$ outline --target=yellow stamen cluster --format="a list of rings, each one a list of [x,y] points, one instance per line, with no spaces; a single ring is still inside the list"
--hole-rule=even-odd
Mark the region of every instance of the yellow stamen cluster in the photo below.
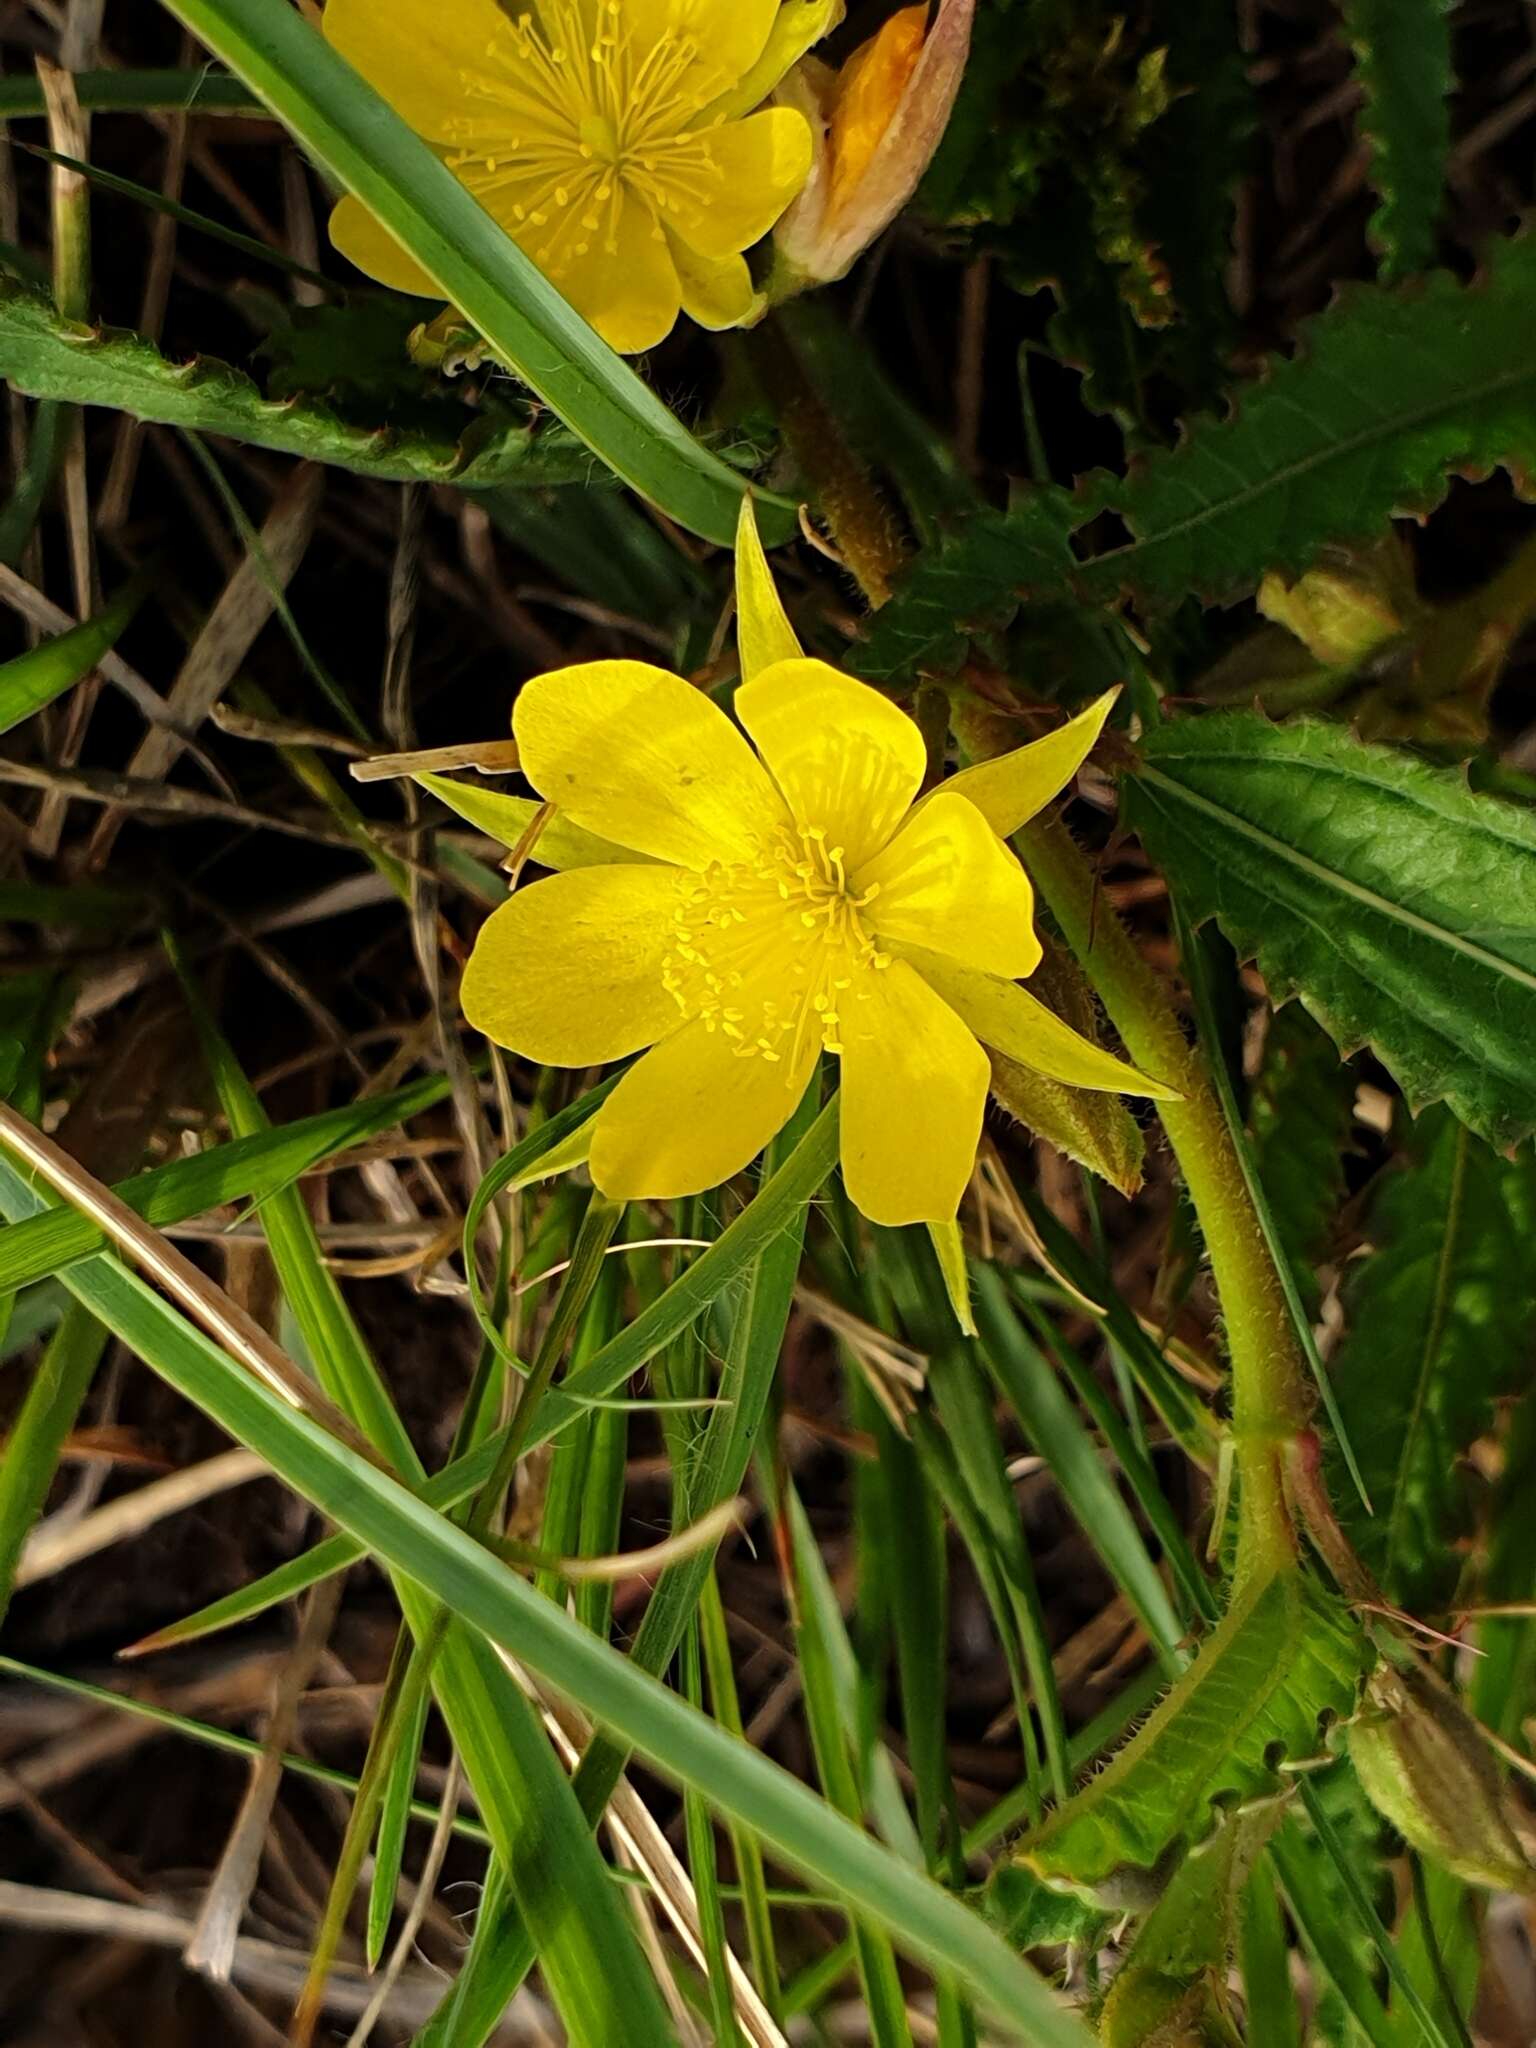
[[[731,1041],[738,1056],[778,1061],[788,1054],[792,1071],[812,1030],[829,1052],[841,1053],[841,1010],[863,969],[884,970],[891,962],[867,926],[865,914],[878,892],[878,885],[859,891],[846,874],[843,847],[831,844],[820,828],[806,827],[773,841],[751,862],[715,863],[703,873],[682,875],[662,980],[686,1019],[698,1018]]]
[[[573,5],[546,0],[543,26],[526,13],[488,46],[481,67],[461,73],[465,99],[490,111],[460,116],[450,125],[457,148],[449,163],[482,195],[502,190],[516,226],[550,230],[545,240],[528,244],[535,261],[553,278],[590,253],[596,236],[607,254],[617,254],[620,201],[626,191],[652,209],[658,238],[666,215],[711,204],[722,176],[706,139],[719,120],[701,123],[701,107],[725,80],[704,67],[698,38],[684,33],[668,34],[641,50],[619,0],[606,0],[595,35],[586,32]]]

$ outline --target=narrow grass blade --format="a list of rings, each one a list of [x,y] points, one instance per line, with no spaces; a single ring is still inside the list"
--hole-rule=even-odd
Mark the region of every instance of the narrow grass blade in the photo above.
[[[1143,1623],[1170,1678],[1176,1676],[1185,1663],[1178,1647],[1183,1631],[1163,1583],[1131,1515],[1087,1431],[1037,1344],[1022,1330],[998,1273],[978,1264],[973,1277],[982,1342],[981,1354],[1003,1397],[1013,1409],[1035,1450],[1044,1458],[1073,1515]]]
[[[791,1486],[784,1484],[771,1505],[784,1530],[779,1549],[789,1562],[791,1574],[787,1590],[802,1680],[805,1711],[818,1776],[830,1805],[854,1822],[862,1821],[867,1795],[855,1766],[857,1731],[850,1723],[850,1704],[836,1658],[837,1642],[848,1653],[841,1619],[801,1505]],[[911,2039],[893,1947],[884,1932],[855,1920],[852,1938],[872,2036],[879,2048],[911,2048]],[[772,1470],[764,1461],[765,1479]]]
[[[930,1384],[939,1418],[952,1444],[958,1475],[985,1527],[1011,1593],[1011,1605],[1042,1730],[1054,1798],[1063,1802],[1071,1791],[1065,1725],[1038,1588],[995,1422],[971,1356],[960,1348],[937,1355],[930,1365]]]
[[[765,1415],[792,1302],[805,1231],[809,1190],[784,1216],[779,1228],[745,1266],[730,1312],[730,1330],[718,1387],[718,1400],[679,1478],[673,1524],[681,1528],[740,1491]],[[672,1658],[713,1571],[713,1553],[706,1550],[678,1563],[658,1580],[630,1651],[640,1669],[660,1675]],[[593,1741],[576,1777],[578,1793],[590,1813],[604,1806],[624,1765],[625,1752],[601,1734]],[[808,1093],[764,1160],[764,1187],[744,1219],[779,1185],[780,1160],[797,1161],[815,1108]],[[685,1279],[714,1254],[714,1247],[680,1277]],[[659,1308],[674,1291],[669,1288],[654,1305]]]
[[[0,1622],[9,1606],[16,1569],[26,1538],[45,1501],[62,1450],[99,1363],[108,1334],[103,1325],[77,1304],[71,1304],[42,1354],[30,1387],[8,1434],[0,1464]]]
[[[726,1957],[726,1939],[713,1832],[707,1805],[697,1790],[689,1790],[683,1797],[688,1865],[698,1904],[701,1942],[705,1960],[710,2011],[716,2048],[742,2048]],[[691,1706],[703,1711],[703,1676],[697,1623],[686,1631],[682,1661],[683,1693]]]
[[[751,1312],[742,1319],[737,1405],[716,1410],[740,1436],[729,1458],[720,1451],[720,1473],[741,1469],[722,1499],[739,1486],[755,1428],[751,1390],[765,1391],[781,1338],[774,1335],[770,1288],[792,1290],[805,1204],[829,1173],[837,1151],[836,1104],[829,1104],[753,1201],[719,1239],[629,1325],[544,1397],[530,1431],[529,1448],[536,1448],[591,1411],[586,1403],[607,1398],[771,1250],[777,1253],[771,1282],[766,1269],[752,1282]],[[365,1549],[345,1534],[337,1534],[255,1582],[133,1645],[136,1655],[186,1642],[245,1620],[359,1560]],[[431,1508],[450,1509],[470,1497],[489,1478],[502,1448],[498,1433],[421,1484],[420,1499]],[[506,1156],[527,1172],[568,1138],[606,1091],[599,1088],[550,1120]],[[591,1783],[601,1751],[600,1738],[584,1761],[579,1782],[595,1813],[608,1797]],[[622,1754],[605,1758],[602,1772],[622,1770]],[[676,1646],[676,1636],[659,1661],[664,1665]]]
[[[1350,2019],[1373,2048],[1398,2048],[1389,2015],[1340,1922],[1337,1900],[1314,1881],[1314,1874],[1289,1823],[1273,1839],[1267,1853],[1281,1881],[1286,1900],[1305,1949],[1346,2008]]]
[[[1112,1284],[1109,1275],[1090,1257],[1032,1190],[1022,1190],[1022,1196],[1032,1225],[1038,1232],[1052,1265],[1093,1309],[1094,1318],[1122,1354],[1138,1386],[1186,1452],[1200,1462],[1209,1463],[1217,1454],[1220,1432],[1213,1418],[1195,1402]]]
[[[376,1968],[384,1952],[399,1884],[415,1780],[418,1769],[430,1702],[429,1692],[424,1687],[412,1704],[394,1764],[388,1774],[382,1798],[369,1897],[365,1954],[370,1968]]]
[[[1301,2048],[1301,2031],[1292,1984],[1285,1927],[1272,1869],[1265,1863],[1250,1876],[1242,1897],[1239,1947],[1247,2018],[1248,2048]]]
[[[738,1875],[738,1887],[745,1921],[754,1982],[772,2020],[782,2022],[782,2005],[776,1947],[761,1849],[754,1836],[733,1823],[730,1832]],[[698,1609],[701,1641],[715,1720],[739,1741],[745,1738],[723,1603],[715,1576],[710,1573]]]
[[[701,446],[637,376],[569,306],[433,152],[296,11],[261,0],[166,0],[170,10],[254,90],[326,169],[369,207],[499,355],[614,472],[686,529],[723,546],[731,544],[745,482]],[[793,513],[777,501],[763,501],[760,513],[768,535],[781,540],[792,530]]]
[[[102,612],[0,666],[0,734],[6,733],[83,681],[121,636],[147,594],[150,579],[142,575],[134,577]]]
[[[258,1759],[265,1751],[261,1741],[184,1715],[155,1701],[105,1687],[74,1676],[47,1670],[8,1656],[0,1655],[0,1673],[36,1684],[86,1702],[150,1722],[172,1733],[244,1760]],[[283,1768],[296,1776],[355,1796],[359,1779],[346,1772],[291,1753],[282,1756]],[[467,1814],[456,1817],[453,1831],[466,1841],[488,1848],[491,1839],[482,1825]],[[441,1820],[441,1810],[428,1801],[412,1799],[409,1814],[410,1820],[434,1828]]]
[[[249,258],[334,293],[340,290],[335,281],[287,255],[284,251],[181,204],[161,192],[88,163],[36,144],[19,144],[27,153],[69,170],[106,190],[122,196],[236,249]]]
[[[1308,1819],[1336,1871],[1354,1915],[1369,1938],[1403,2007],[1417,2023],[1428,2048],[1460,2048],[1460,2044],[1449,2039],[1410,1975],[1400,1953],[1372,1903],[1359,1874],[1314,1785],[1303,1776],[1299,1789]]]
[[[493,1859],[483,1888],[469,1949],[452,1986],[424,2028],[416,2036],[410,2048],[481,2048],[499,2026],[516,1986],[522,1982],[533,1962],[533,1948],[507,1884],[503,1867]]]
[[[113,1192],[147,1222],[163,1229],[234,1200],[263,1201],[335,1155],[388,1131],[446,1098],[450,1088],[446,1078],[435,1076],[389,1093],[243,1137],[191,1157],[140,1174],[115,1186]],[[70,1263],[106,1249],[105,1237],[85,1216],[66,1206],[0,1229],[0,1292],[18,1289],[59,1272]]]
[[[339,1949],[362,1868],[398,1758],[428,1700],[433,1666],[444,1632],[441,1627],[426,1643],[415,1644],[404,1630],[397,1639],[355,1797],[335,1860],[321,1921],[314,1940],[305,1982],[289,2030],[296,2048],[309,2048],[321,2019],[324,1987]]]
[[[51,487],[67,437],[66,430],[74,415],[66,405],[50,397],[43,397],[32,411],[25,457],[0,516],[0,563],[12,568],[18,564],[32,536]]]
[[[953,1785],[947,1761],[945,1688],[948,1666],[947,1564],[944,1529],[937,1499],[924,1484],[920,1463],[910,1442],[898,1433],[872,1396],[865,1395],[854,1412],[860,1425],[872,1433],[876,1446],[862,1503],[861,1579],[867,1553],[884,1561],[890,1622],[893,1630],[908,1764],[913,1778],[920,1843],[927,1866],[938,1875],[942,1829],[953,1804]]]
[[[1218,1595],[1199,1567],[1192,1546],[1151,1465],[1143,1435],[1072,1348],[1068,1346],[1017,1282],[1018,1276],[1008,1276],[1015,1281],[1014,1290],[1040,1344],[1091,1415],[1163,1549],[1171,1571],[1192,1614],[1212,1624],[1222,1612]],[[1135,1389],[1128,1371],[1119,1389],[1126,1408],[1134,1403]],[[1124,1356],[1112,1350],[1112,1358]]]
[[[69,1270],[69,1287],[167,1381],[235,1438],[267,1459],[281,1478],[411,1582],[451,1604],[466,1626],[506,1649],[675,1781],[700,1789],[716,1810],[754,1830],[780,1859],[857,1912],[886,1927],[904,1950],[933,1970],[948,1971],[993,2018],[1001,2036],[1039,2048],[1089,2048],[1087,2031],[977,1914],[839,1816],[787,1773],[691,1709],[506,1569],[497,1559],[381,1470],[359,1459],[233,1363],[150,1287],[112,1258],[97,1258]],[[34,1213],[41,1203],[22,1171],[0,1157],[0,1208],[13,1217]],[[605,1957],[603,1982],[615,1981]]]
[[[72,83],[83,111],[124,111],[247,114],[261,112],[261,103],[240,81],[219,75],[206,66],[182,69],[100,70],[75,73]],[[0,120],[43,116],[47,110],[41,86],[35,77],[22,75],[0,79]]]
[[[575,2042],[626,2044],[668,2039],[664,2009],[633,1933],[608,1885],[595,1842],[531,1703],[489,1643],[456,1623],[457,1601],[409,1574],[396,1574],[395,1589],[419,1653],[411,1665],[424,1689],[429,1674],[479,1805],[509,1871],[552,1997]],[[379,1369],[322,1254],[309,1213],[296,1189],[275,1194],[262,1212],[279,1279],[323,1387],[403,1475],[418,1482],[425,1473]],[[265,1123],[261,1106],[192,983],[182,978],[231,1129],[245,1135]],[[339,1872],[322,1938],[337,1936],[352,1884]],[[359,1808],[354,1844],[359,1865],[373,1817]],[[379,1797],[394,1753],[392,1747],[379,1757]],[[326,1968],[323,1945],[317,1948],[317,1988]]]

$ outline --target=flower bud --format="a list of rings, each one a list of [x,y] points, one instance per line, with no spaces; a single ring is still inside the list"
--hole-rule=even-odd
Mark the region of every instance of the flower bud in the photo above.
[[[1536,1890],[1536,1876],[1508,1822],[1500,1778],[1481,1731],[1448,1687],[1422,1668],[1383,1666],[1371,1678],[1362,1712],[1349,1728],[1349,1752],[1366,1795],[1411,1846],[1469,1885],[1528,1894]]]
[[[1291,584],[1273,571],[1265,576],[1257,596],[1261,615],[1291,631],[1325,667],[1354,666],[1406,629],[1419,610],[1410,561],[1395,534],[1371,549],[1336,549]]]
[[[813,168],[805,187],[774,229],[775,264],[769,294],[780,300],[809,285],[840,279],[912,196],[946,129],[969,51],[975,0],[941,0],[930,30],[927,0],[899,11],[837,71],[811,56],[797,64],[780,87],[777,99],[805,113],[815,138]]]

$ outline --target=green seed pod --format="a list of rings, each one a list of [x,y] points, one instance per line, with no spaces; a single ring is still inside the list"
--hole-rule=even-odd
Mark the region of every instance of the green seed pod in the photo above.
[[[1467,1884],[1528,1894],[1536,1890],[1536,1874],[1509,1825],[1500,1778],[1482,1733],[1448,1687],[1422,1668],[1382,1666],[1368,1682],[1366,1704],[1348,1731],[1349,1751],[1366,1795],[1411,1846]]]

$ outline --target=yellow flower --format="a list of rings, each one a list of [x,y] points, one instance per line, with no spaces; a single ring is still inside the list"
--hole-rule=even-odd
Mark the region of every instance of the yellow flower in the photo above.
[[[1016,983],[1040,962],[1029,880],[1003,840],[1070,780],[1104,725],[1109,696],[1044,740],[966,772],[922,798],[926,746],[915,722],[874,690],[801,653],[778,600],[747,512],[736,552],[742,673],[734,707],[745,733],[684,679],[636,661],[597,661],[533,678],[518,695],[512,720],[524,773],[556,813],[559,844],[535,852],[563,870],[518,891],[482,928],[461,992],[469,1022],[499,1043],[542,1064],[582,1068],[644,1051],[597,1112],[589,1164],[596,1186],[617,1199],[681,1196],[714,1187],[748,1164],[792,1114],[823,1051],[841,1061],[841,1161],[849,1196],[872,1221],[889,1225],[953,1220],[972,1167],[990,1079],[985,1044],[1073,1086],[1165,1096],[1170,1093],[1080,1037]]]
[[[797,30],[805,2],[757,0],[544,0],[514,21],[492,0],[329,0],[323,20],[329,40],[442,156],[485,208],[612,347],[632,354],[662,341],[683,309],[707,328],[730,328],[760,309],[742,251],[764,236],[807,178],[812,149],[804,116],[783,106],[750,113],[806,45]],[[397,289],[431,295],[437,288],[360,201],[348,195],[331,216],[331,239],[362,270]]]

